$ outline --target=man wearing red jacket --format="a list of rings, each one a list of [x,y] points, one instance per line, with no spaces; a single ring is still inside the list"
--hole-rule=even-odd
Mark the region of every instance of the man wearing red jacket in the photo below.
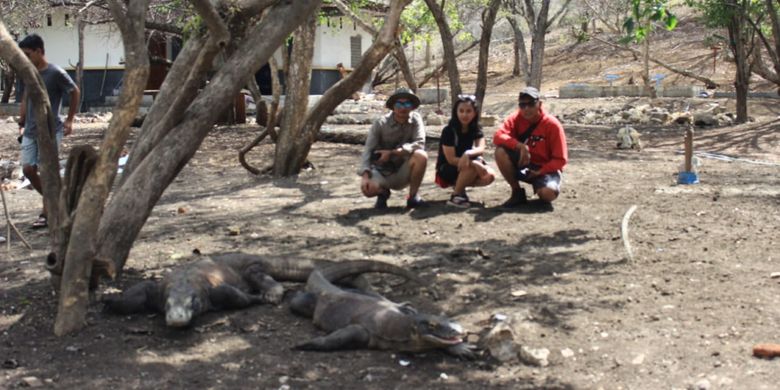
[[[501,173],[512,189],[512,195],[502,206],[512,208],[526,203],[526,194],[519,181],[531,184],[539,199],[548,204],[557,198],[560,191],[563,170],[568,160],[568,151],[563,127],[557,119],[543,110],[538,89],[529,86],[519,93],[519,109],[507,118],[494,135],[493,142],[496,147],[495,159]]]

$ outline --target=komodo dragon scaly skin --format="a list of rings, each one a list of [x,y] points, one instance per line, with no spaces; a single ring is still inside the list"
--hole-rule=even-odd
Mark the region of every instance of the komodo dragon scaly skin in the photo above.
[[[145,281],[131,287],[121,294],[105,296],[103,300],[107,311],[122,314],[127,314],[148,311],[165,313],[166,325],[172,327],[186,327],[200,314],[210,311],[244,308],[254,304],[267,303],[278,304],[284,295],[284,288],[276,280],[304,282],[315,267],[334,263],[328,261],[275,259],[271,260],[258,255],[242,253],[227,253],[203,257],[175,268],[159,281]],[[365,279],[359,276],[350,282],[358,288],[370,288]]]
[[[367,348],[393,350],[407,352],[418,352],[437,349],[442,349],[458,357],[473,358],[472,347],[462,340],[463,330],[461,326],[445,317],[418,312],[408,304],[398,304],[376,294],[348,291],[335,286],[330,282],[351,275],[381,271],[382,263],[362,261],[355,261],[347,263],[331,265],[315,269],[308,278],[305,292],[298,293],[291,301],[290,306],[293,312],[313,319],[314,325],[330,333],[295,346],[295,349],[322,351]]]

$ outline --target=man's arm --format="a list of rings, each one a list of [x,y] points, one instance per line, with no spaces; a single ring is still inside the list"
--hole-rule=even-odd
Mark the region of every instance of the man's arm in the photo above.
[[[411,142],[405,143],[398,149],[396,149],[394,154],[402,155],[403,154],[412,154],[414,151],[424,149],[425,145],[425,139],[426,135],[425,128],[421,115],[418,113],[414,112],[410,114],[414,125],[414,134]]]
[[[70,135],[72,132],[72,128],[73,120],[75,115],[78,110],[80,103],[80,91],[78,87],[74,86],[69,94],[69,108],[68,113],[63,125],[63,129],[64,135]]]
[[[25,91],[22,95],[22,99],[20,105],[20,118],[19,122],[18,122],[20,135],[22,135],[24,131],[26,120],[26,107],[27,95]]]
[[[513,114],[506,119],[494,135],[493,139],[493,143],[496,147],[500,146],[512,150],[518,149],[519,142],[514,136],[514,131],[516,124],[517,116]]]
[[[372,153],[374,152],[378,144],[379,140],[379,125],[380,120],[378,119],[373,123],[371,128],[368,133],[366,141],[361,157],[361,165],[358,172],[358,175],[363,176],[366,174],[370,175],[371,167],[370,169],[371,157]]]
[[[550,147],[550,159],[539,170],[539,174],[545,174],[555,172],[564,168],[568,160],[568,149],[565,135],[563,128],[560,124],[555,124],[557,125],[554,130],[550,131],[548,136],[548,140]]]

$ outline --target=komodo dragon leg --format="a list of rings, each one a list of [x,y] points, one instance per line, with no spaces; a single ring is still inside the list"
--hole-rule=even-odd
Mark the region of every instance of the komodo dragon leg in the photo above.
[[[120,294],[114,294],[103,296],[102,301],[104,304],[104,310],[121,314],[129,314],[147,311],[162,312],[164,309],[160,296],[161,292],[161,288],[160,284],[154,281],[143,281],[131,287]]]
[[[369,333],[363,326],[357,325],[350,325],[323,336],[314,338],[302,344],[295,346],[294,349],[300,350],[323,351],[359,349],[368,347],[370,337]]]
[[[264,302],[268,303],[277,304],[281,302],[284,294],[284,289],[282,285],[264,272],[261,265],[254,265],[247,267],[244,271],[243,278],[249,285],[252,290],[257,292],[264,298]]]
[[[211,304],[214,309],[238,309],[245,308],[253,304],[270,303],[264,295],[248,294],[233,286],[226,284],[222,284],[220,285],[209,289],[209,299]]]

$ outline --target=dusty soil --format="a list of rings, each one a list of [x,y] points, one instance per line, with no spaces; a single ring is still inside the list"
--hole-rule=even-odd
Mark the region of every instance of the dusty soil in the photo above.
[[[449,193],[433,185],[434,142],[428,144],[431,159],[421,192],[431,206],[411,211],[403,209],[403,194],[393,194],[388,211],[373,211],[373,200],[360,197],[356,171],[360,146],[317,142],[309,158],[315,167],[290,180],[251,176],[238,165],[235,151],[257,133],[253,126],[216,128],[157,205],[131,253],[125,278],[102,287],[96,298],[108,288],[124,288],[144,278],[158,277],[195,250],[205,253],[239,250],[264,254],[271,258],[374,259],[409,267],[446,293],[438,301],[417,290],[396,290],[377,278],[389,298],[449,315],[464,325],[474,341],[490,327],[493,314],[508,315],[520,345],[550,350],[549,366],[535,367],[516,361],[501,364],[484,354],[477,361],[462,361],[439,352],[411,355],[385,351],[349,351],[324,354],[290,351],[296,342],[321,334],[309,321],[291,315],[284,304],[208,314],[187,330],[168,330],[158,315],[115,316],[102,313],[99,302],[90,307],[87,327],[77,335],[59,338],[52,335],[56,301],[41,263],[47,244],[46,233],[29,229],[40,207],[40,197],[32,191],[19,190],[6,193],[11,216],[36,249],[27,251],[15,238],[9,253],[2,248],[0,266],[0,389],[32,385],[60,388],[514,388],[562,388],[649,389],[689,387],[771,389],[780,381],[779,362],[754,358],[750,350],[755,343],[780,342],[780,279],[770,276],[780,271],[777,230],[780,225],[780,148],[777,100],[754,100],[750,105],[757,122],[726,128],[697,130],[696,149],[741,158],[733,161],[703,158],[699,185],[676,185],[684,129],[674,126],[639,128],[645,147],[642,151],[615,149],[615,127],[566,125],[571,161],[565,172],[564,191],[550,213],[532,205],[509,213],[496,207],[509,195],[506,182],[469,192],[476,206],[463,212],[446,206]],[[545,103],[561,112],[596,105],[636,103],[637,99],[549,100]],[[504,116],[513,105],[517,82],[510,89],[505,82],[486,103],[492,113]],[[80,125],[64,146],[98,143],[103,124]],[[17,158],[12,126],[3,125],[0,158]],[[632,205],[638,206],[628,225],[633,258],[629,261],[620,230],[621,220]],[[269,160],[274,147],[265,143],[249,156],[258,166]]]

